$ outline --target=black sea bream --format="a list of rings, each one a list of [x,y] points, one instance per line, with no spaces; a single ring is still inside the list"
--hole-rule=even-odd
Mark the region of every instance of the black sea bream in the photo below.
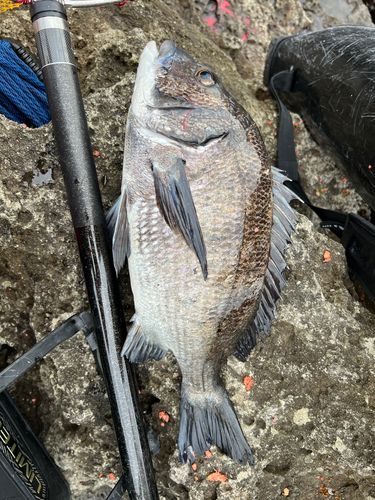
[[[256,336],[269,331],[275,303],[285,283],[282,274],[286,266],[283,255],[296,218],[288,203],[294,197],[283,184],[285,177],[278,171],[270,168],[264,144],[256,125],[246,111],[228,94],[213,71],[197,62],[172,42],[165,41],[158,52],[155,42],[148,43],[141,57],[127,123],[121,196],[108,215],[108,223],[112,238],[114,263],[118,273],[127,257],[135,306],[135,315],[123,351],[131,362],[162,359],[170,349],[178,361],[182,374],[180,431],[178,443],[181,461],[192,460],[215,444],[226,454],[242,463],[253,463],[253,458],[219,374],[221,362],[231,353],[243,361],[256,343]]]

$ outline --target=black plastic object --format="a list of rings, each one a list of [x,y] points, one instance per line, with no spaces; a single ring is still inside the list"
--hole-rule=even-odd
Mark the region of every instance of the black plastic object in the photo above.
[[[345,214],[312,205],[301,185],[297,160],[295,152],[294,135],[294,128],[290,114],[280,98],[280,92],[292,92],[296,72],[292,69],[281,71],[273,75],[268,82],[271,95],[275,98],[279,109],[278,144],[278,151],[277,166],[285,171],[290,180],[283,182],[294,192],[322,219],[321,226],[329,229],[341,238],[341,242],[345,248],[348,263],[352,270],[371,299],[375,302],[375,226],[356,214]]]
[[[293,80],[290,94],[280,93],[281,100],[293,111],[297,112],[302,116],[315,139],[330,149],[361,196],[375,211],[375,158],[374,135],[375,99],[375,28],[355,26],[342,26],[290,37],[280,37],[273,40],[269,48],[263,82],[268,86],[272,77],[278,73],[293,68]]]
[[[48,453],[39,442],[7,392],[3,390],[0,394],[0,500],[67,500],[71,498],[69,487],[66,481]]]
[[[0,500],[16,500],[43,499],[70,500],[70,490],[65,480],[49,455],[35,436],[5,389],[30,369],[46,355],[62,342],[70,338],[79,331],[84,332],[100,369],[100,360],[98,355],[92,316],[86,312],[72,316],[23,355],[18,358],[9,366],[0,373]]]
[[[42,70],[40,69],[39,64],[37,57],[33,54],[18,41],[13,39],[2,37],[0,35],[0,40],[7,40],[10,44],[12,48],[18,56],[23,62],[29,66],[36,75],[38,77],[39,81],[43,82]]]
[[[116,276],[114,270],[91,144],[83,104],[64,6],[52,0],[40,0],[32,5],[31,12],[40,63],[42,69],[59,156],[73,222],[76,232],[89,300],[93,317],[104,378],[106,382],[125,480],[130,499],[154,500],[159,498],[153,468],[138,397],[138,393],[132,369],[128,361],[120,354],[126,335],[126,329]]]
[[[0,373],[0,393],[25,373],[58,345],[62,342],[70,338],[76,333],[81,330],[84,332],[94,353],[95,358],[100,370],[100,359],[98,359],[97,352],[95,348],[95,343],[91,340],[91,336],[95,336],[92,317],[89,313],[84,312],[73,316],[67,320],[39,342],[23,355],[19,357],[9,366]]]

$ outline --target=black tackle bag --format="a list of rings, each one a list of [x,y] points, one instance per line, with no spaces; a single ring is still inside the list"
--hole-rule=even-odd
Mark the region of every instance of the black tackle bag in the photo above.
[[[264,74],[264,82],[277,102],[280,111],[278,137],[278,167],[286,171],[290,180],[285,183],[318,214],[322,221],[321,226],[331,229],[340,239],[345,248],[348,264],[371,299],[375,302],[375,225],[356,214],[344,214],[314,206],[310,202],[300,183],[294,143],[294,128],[288,108],[301,116],[315,139],[332,154],[347,176],[353,183],[357,191],[369,205],[372,211],[372,223],[375,221],[375,28],[352,26],[342,26],[294,36],[276,38],[270,43]]]

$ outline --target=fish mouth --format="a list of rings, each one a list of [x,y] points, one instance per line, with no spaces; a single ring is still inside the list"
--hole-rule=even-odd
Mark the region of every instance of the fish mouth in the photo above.
[[[146,45],[145,49],[149,51],[152,55],[154,57],[154,61],[160,65],[165,67],[169,65],[170,61],[172,60],[177,48],[176,44],[172,40],[167,40],[162,43],[159,51],[155,41],[151,41]]]
[[[168,66],[171,61],[172,60],[177,49],[177,47],[175,43],[171,40],[167,40],[162,43],[162,44],[159,51],[157,59],[158,63],[159,63],[164,66]]]
[[[159,50],[158,49],[155,41],[151,41],[146,45],[145,49],[149,50],[154,57],[155,60],[157,58],[159,54]]]

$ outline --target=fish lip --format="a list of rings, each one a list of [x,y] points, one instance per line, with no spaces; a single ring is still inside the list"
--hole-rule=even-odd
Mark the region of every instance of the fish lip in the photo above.
[[[166,64],[170,65],[170,61],[172,60],[172,62],[177,49],[177,45],[171,40],[167,40],[162,43],[162,44],[159,51],[158,56],[155,61],[165,67],[168,65]]]
[[[157,59],[159,55],[159,51],[158,49],[155,41],[149,41],[145,48],[147,48],[151,53],[154,57],[154,61],[155,60]]]

